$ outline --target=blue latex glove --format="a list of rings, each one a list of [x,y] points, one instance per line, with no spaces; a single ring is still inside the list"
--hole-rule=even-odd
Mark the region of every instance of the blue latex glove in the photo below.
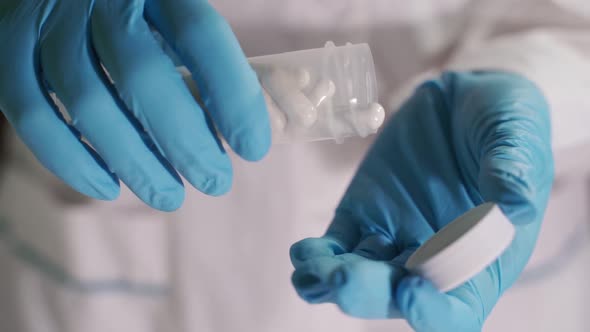
[[[366,157],[338,207],[334,220],[323,237],[302,240],[291,248],[291,259],[296,269],[292,281],[299,295],[310,303],[334,302],[347,314],[363,318],[387,318],[404,317],[416,331],[478,331],[503,292],[514,283],[529,259],[538,235],[553,180],[553,163],[550,142],[550,123],[548,108],[541,93],[532,83],[516,75],[504,73],[477,72],[473,73],[446,73],[439,79],[424,83],[391,120]],[[430,282],[409,274],[402,268],[408,257],[435,232],[469,209],[486,201],[497,202],[517,228],[515,240],[498,260],[471,280],[447,294],[439,293]]]
[[[119,178],[141,199],[155,208],[168,211],[178,208],[184,199],[184,188],[177,171],[195,187],[206,194],[219,195],[229,191],[233,179],[230,160],[216,136],[213,123],[234,151],[246,160],[260,160],[266,153],[270,144],[270,126],[260,86],[228,24],[205,0],[1,0],[0,9],[0,108],[21,138],[45,167],[81,193],[100,199],[114,200],[119,194]],[[150,26],[157,29],[191,71],[200,91],[207,113],[194,100],[170,58],[166,56],[150,31]],[[48,91],[54,91],[72,118],[71,127],[57,114],[55,106],[48,96]],[[110,85],[101,63],[116,84]],[[82,134],[94,149],[80,140]]]

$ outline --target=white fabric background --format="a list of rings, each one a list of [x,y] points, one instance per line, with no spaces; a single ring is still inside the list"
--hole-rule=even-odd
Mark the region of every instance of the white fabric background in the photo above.
[[[304,237],[321,235],[330,220],[331,214],[371,139],[356,139],[339,146],[329,142],[273,147],[269,156],[259,164],[250,164],[234,158],[236,172],[233,192],[221,198],[205,197],[189,187],[184,207],[174,213],[161,213],[148,209],[125,189],[119,201],[107,203],[81,199],[41,169],[16,140],[12,144],[12,161],[0,184],[0,214],[11,225],[10,233],[0,233],[0,331],[46,332],[93,331],[298,331],[410,331],[404,321],[363,321],[344,316],[332,305],[309,306],[297,297],[290,283],[291,266],[287,255],[290,244]],[[484,65],[492,67],[507,67],[504,56],[522,52],[516,31],[548,26],[540,31],[553,39],[557,29],[567,38],[569,29],[585,32],[583,20],[576,18],[581,11],[557,11],[552,1],[405,1],[219,0],[212,2],[231,22],[245,51],[250,56],[317,47],[332,39],[336,42],[370,42],[379,74],[382,100],[394,102],[411,87],[417,74],[440,71],[451,58],[456,63],[477,67],[484,57],[471,55],[468,45],[477,45],[480,52],[498,49],[485,41],[494,36],[504,36],[510,45]],[[526,73],[540,73],[537,83],[550,93],[555,114],[563,114],[565,133],[578,133],[565,150],[558,151],[558,179],[537,249],[523,280],[505,295],[487,322],[485,331],[585,331],[586,299],[590,294],[586,279],[590,272],[589,241],[590,164],[581,162],[581,156],[590,156],[590,146],[583,144],[584,133],[573,129],[588,112],[571,113],[571,105],[584,105],[584,90],[556,92],[551,81],[560,62],[550,59],[537,61]],[[569,54],[574,49],[582,64],[590,51],[584,47],[586,35],[562,42],[560,50]],[[559,76],[560,82],[575,86],[579,75]],[[35,258],[31,251],[44,256]]]

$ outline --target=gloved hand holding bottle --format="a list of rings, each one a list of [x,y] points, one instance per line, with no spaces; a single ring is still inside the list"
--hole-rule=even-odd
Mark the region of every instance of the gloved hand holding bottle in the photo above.
[[[533,251],[546,207],[553,179],[553,161],[550,138],[550,123],[548,107],[540,91],[529,81],[519,75],[497,72],[451,72],[421,85],[390,121],[369,152],[345,194],[325,235],[297,242],[291,249],[291,259],[296,269],[292,281],[299,295],[310,303],[334,302],[348,315],[364,318],[405,318],[416,331],[479,331],[498,299],[518,278]],[[486,201],[496,202],[516,227],[516,235],[510,247],[495,262],[469,281],[447,293],[439,293],[429,281],[408,274],[403,267],[409,256],[423,243],[446,224],[473,207]]]
[[[195,187],[206,194],[219,195],[228,191],[232,181],[232,165],[216,134],[216,128],[233,150],[246,160],[260,160],[266,153],[270,144],[270,128],[264,99],[258,82],[227,22],[204,0],[3,0],[0,5],[0,108],[20,137],[44,166],[79,192],[95,198],[111,200],[119,195],[119,178],[140,198],[154,208],[170,211],[179,207],[184,199],[184,189],[179,173]],[[192,73],[207,111],[203,110],[192,96],[170,58],[166,56],[150,32],[155,28],[173,48]],[[54,92],[71,116],[71,124],[66,124],[48,94]]]

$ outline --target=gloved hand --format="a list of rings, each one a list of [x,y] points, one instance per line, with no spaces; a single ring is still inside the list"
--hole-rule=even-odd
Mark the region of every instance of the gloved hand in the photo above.
[[[504,291],[514,283],[528,261],[537,239],[553,180],[553,164],[550,140],[550,121],[547,106],[539,90],[524,78],[509,73],[474,72],[470,73],[446,73],[438,79],[424,83],[393,117],[364,160],[337,209],[334,219],[323,237],[306,239],[295,244],[291,249],[291,259],[296,269],[291,279],[299,295],[310,303],[334,302],[348,315],[364,318],[387,318],[404,317],[416,331],[480,331],[484,321]],[[494,263],[468,282],[445,294],[438,292],[429,281],[408,274],[403,267],[409,256],[440,228],[471,208],[487,201],[497,202],[516,227],[516,237],[507,251]]]
[[[204,0],[1,0],[0,9],[0,108],[21,138],[44,166],[79,192],[100,199],[114,200],[119,194],[119,178],[142,200],[157,209],[174,210],[180,206],[184,198],[184,188],[177,171],[195,187],[206,194],[219,195],[228,191],[232,181],[232,169],[230,161],[215,133],[214,124],[233,150],[246,160],[258,160],[264,156],[270,146],[270,127],[264,99],[258,82],[229,26],[219,14]],[[207,114],[193,98],[170,58],[166,56],[150,31],[150,27],[156,28],[192,73],[206,108]],[[48,91],[54,91],[72,118],[71,125],[66,124],[48,95]],[[102,65],[114,82],[112,86]],[[80,141],[81,134],[90,144]]]

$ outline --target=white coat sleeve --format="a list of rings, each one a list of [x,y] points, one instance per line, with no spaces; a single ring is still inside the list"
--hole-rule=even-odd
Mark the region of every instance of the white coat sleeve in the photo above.
[[[466,7],[463,18],[464,22],[461,42],[441,70],[501,70],[519,73],[533,81],[544,93],[551,109],[553,136],[553,147],[557,150],[590,142],[590,43],[590,2],[586,0],[514,0],[492,0],[488,1],[477,1]]]

